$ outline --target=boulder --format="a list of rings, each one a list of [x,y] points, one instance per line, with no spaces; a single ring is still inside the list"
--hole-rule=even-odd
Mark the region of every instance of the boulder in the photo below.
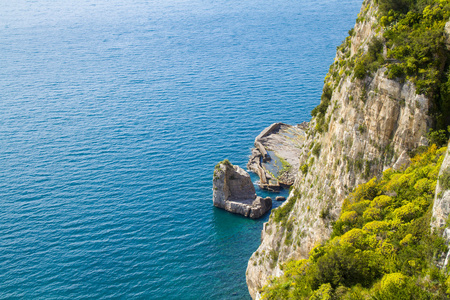
[[[264,198],[257,196],[255,200],[253,201],[252,206],[249,217],[255,219],[260,217],[270,210],[272,206],[272,199],[269,197]]]
[[[287,199],[285,197],[281,196],[277,196],[276,199],[276,201],[284,201]]]
[[[216,165],[214,172],[213,183],[213,205],[231,212],[255,219],[260,217],[272,208],[272,199],[269,197],[265,198],[257,197],[256,195],[254,186],[249,174],[244,170],[238,166],[234,166],[227,160],[225,160]]]

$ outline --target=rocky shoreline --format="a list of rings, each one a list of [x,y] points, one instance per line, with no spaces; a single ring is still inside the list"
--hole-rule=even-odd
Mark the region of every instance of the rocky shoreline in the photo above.
[[[295,177],[300,166],[299,157],[301,153],[301,149],[306,136],[305,132],[308,128],[308,123],[304,122],[295,126],[279,123],[274,123],[262,131],[255,139],[254,147],[248,163],[247,168],[258,175],[260,179],[259,184],[261,188],[272,191],[277,191],[284,187],[289,187],[294,183]]]
[[[275,123],[266,128],[255,138],[254,149],[247,165],[248,169],[259,175],[259,186],[264,189],[271,191],[278,191],[282,188],[291,186],[293,184],[300,165],[299,161],[299,157],[306,134],[305,132],[308,128],[308,123],[305,122],[294,126],[281,123]],[[256,219],[261,217],[272,208],[272,199],[269,197],[263,198],[256,195],[256,191],[248,173],[238,166],[232,165],[228,160],[224,160],[216,165],[213,178],[213,205],[233,213]],[[285,201],[285,197],[277,196],[276,201]]]

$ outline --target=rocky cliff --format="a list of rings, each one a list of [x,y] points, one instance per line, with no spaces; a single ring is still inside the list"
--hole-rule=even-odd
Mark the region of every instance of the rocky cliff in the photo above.
[[[354,29],[349,32],[350,35],[338,49],[334,62],[326,76],[321,104],[315,109],[300,156],[300,167],[288,199],[282,206],[273,212],[269,221],[263,227],[261,245],[249,260],[246,276],[250,294],[254,299],[271,276],[279,276],[282,272],[279,265],[291,259],[306,258],[313,246],[329,238],[331,231],[331,224],[339,215],[343,200],[355,186],[366,181],[389,167],[402,168],[409,164],[409,152],[418,147],[427,143],[425,136],[433,121],[430,114],[433,104],[430,98],[416,92],[416,87],[408,78],[401,80],[391,78],[387,69],[381,65],[371,72],[361,74],[356,62],[375,47],[379,47],[382,58],[386,59],[386,47],[382,39],[384,27],[380,26],[378,19],[379,10],[374,1],[364,1]]]
[[[434,202],[433,206],[432,215],[431,225],[433,229],[441,231],[441,233],[446,240],[448,246],[450,243],[450,227],[447,221],[450,213],[450,142],[447,148],[447,152],[440,169],[438,180],[436,185],[436,189]],[[446,267],[448,263],[450,256],[450,251],[448,251],[437,264],[441,267]]]

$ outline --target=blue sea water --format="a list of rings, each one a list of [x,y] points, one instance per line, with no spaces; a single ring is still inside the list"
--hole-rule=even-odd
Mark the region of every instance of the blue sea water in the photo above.
[[[245,279],[248,257],[259,246],[262,223],[268,219],[250,220],[212,207],[212,176],[214,165],[224,158],[245,167],[255,136],[267,126],[278,121],[294,124],[308,120],[311,109],[319,103],[323,79],[339,45],[353,25],[362,0],[255,0],[251,1],[233,0],[80,0],[76,1],[48,0],[10,0],[0,2],[0,298],[49,299],[249,299]],[[269,195],[258,189],[259,195]]]

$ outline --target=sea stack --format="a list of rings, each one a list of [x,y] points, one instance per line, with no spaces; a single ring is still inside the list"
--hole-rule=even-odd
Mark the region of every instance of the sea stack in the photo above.
[[[255,189],[248,173],[238,166],[233,166],[228,160],[224,160],[216,165],[214,172],[213,183],[213,205],[231,212],[255,219],[260,217],[272,208],[272,200],[270,197],[264,198],[256,196]]]

